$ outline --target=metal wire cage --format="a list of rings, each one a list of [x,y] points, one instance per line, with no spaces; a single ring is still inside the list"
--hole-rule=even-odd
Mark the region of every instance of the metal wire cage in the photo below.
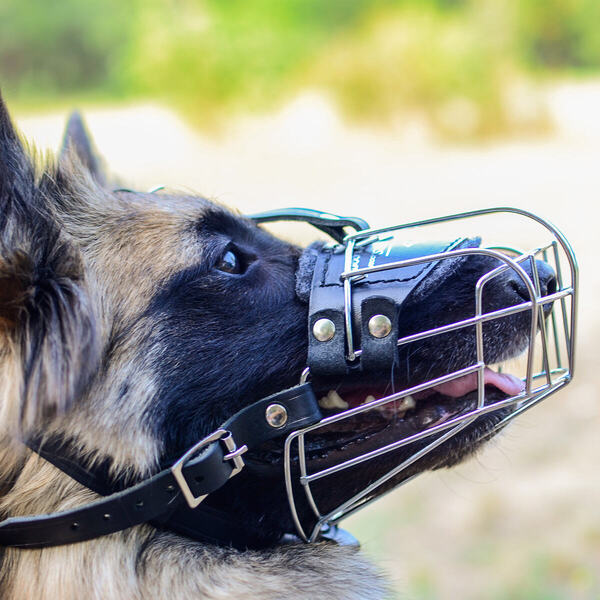
[[[324,528],[341,520],[379,497],[377,490],[428,453],[454,436],[482,415],[508,408],[512,411],[495,426],[499,428],[569,383],[574,374],[577,306],[578,270],[576,259],[569,242],[557,228],[537,215],[516,208],[492,208],[377,229],[367,229],[349,235],[344,239],[345,269],[341,276],[344,285],[346,356],[348,361],[360,361],[361,349],[355,347],[352,318],[353,289],[358,283],[376,272],[472,255],[483,255],[497,259],[499,266],[481,276],[474,289],[474,313],[472,317],[397,339],[400,346],[465,328],[475,328],[476,361],[464,368],[324,418],[320,422],[292,433],[286,439],[284,451],[285,483],[291,511],[299,536],[307,542],[315,541]],[[312,470],[307,450],[307,437],[344,420],[470,374],[477,374],[477,402],[474,408],[449,420],[322,469]],[[402,261],[356,269],[354,258],[356,249],[384,239],[391,234],[403,235],[434,226],[462,221],[476,217],[498,218],[501,214],[513,216],[528,226],[534,224],[544,241],[528,252],[499,244],[478,248],[463,248]],[[523,392],[498,401],[487,402],[484,375],[486,366],[483,329],[485,323],[526,311],[530,312],[529,341],[524,363]],[[424,439],[428,442],[363,489],[332,510],[321,512],[312,487],[316,482]],[[520,278],[526,288],[529,299],[519,304],[488,312],[483,310],[483,292],[490,280],[510,270]],[[555,270],[557,285],[555,291],[542,295],[536,258],[548,263]],[[303,504],[308,503],[314,516],[303,524],[298,508],[298,493],[304,493]],[[550,315],[545,318],[543,308],[552,303]],[[303,380],[309,375],[306,369]]]

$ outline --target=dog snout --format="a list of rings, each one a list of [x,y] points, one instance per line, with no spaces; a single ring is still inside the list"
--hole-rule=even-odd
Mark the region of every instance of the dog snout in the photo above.
[[[556,275],[553,268],[547,263],[537,259],[535,262],[540,291],[542,297],[555,293],[557,289],[557,282]],[[531,299],[528,287],[520,275],[516,271],[511,271],[509,285],[520,298],[524,301],[530,301]],[[533,283],[535,289],[535,277],[532,267],[531,262],[528,261],[522,265],[525,271]],[[548,315],[552,308],[552,302],[543,305],[545,315]]]

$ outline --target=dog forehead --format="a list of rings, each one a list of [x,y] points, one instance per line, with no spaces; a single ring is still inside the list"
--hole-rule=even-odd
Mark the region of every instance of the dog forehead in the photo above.
[[[235,217],[223,208],[203,198],[152,194],[119,194],[115,204],[104,215],[102,222],[97,223],[90,242],[84,245],[84,253],[103,288],[119,301],[120,306],[128,312],[135,312],[144,307],[164,282],[177,273],[202,262],[205,258],[209,243],[208,236],[202,235],[203,225],[209,215],[212,222],[220,214],[227,220]]]

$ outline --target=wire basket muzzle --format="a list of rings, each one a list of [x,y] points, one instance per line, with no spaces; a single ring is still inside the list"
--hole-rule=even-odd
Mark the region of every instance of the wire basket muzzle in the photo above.
[[[516,209],[488,209],[392,227],[366,230],[347,236],[342,244],[322,248],[315,261],[309,312],[309,368],[314,378],[350,378],[373,372],[392,372],[400,350],[427,343],[431,347],[458,331],[473,340],[468,362],[427,379],[420,378],[402,389],[393,389],[329,414],[320,422],[288,436],[285,446],[286,488],[298,534],[307,541],[315,540],[324,526],[339,521],[399,483],[408,481],[401,474],[411,472],[409,467],[459,433],[478,418],[494,413],[503,415],[496,425],[496,429],[570,382],[574,370],[577,278],[577,263],[569,243],[553,225],[535,215]],[[380,446],[371,443],[365,451],[341,452],[335,463],[313,460],[311,439],[347,427],[363,414],[408,402],[406,398],[425,397],[437,390],[450,390],[453,383],[459,388],[474,381],[472,405],[440,423],[416,428],[397,427],[397,437],[383,436]],[[537,226],[544,241],[525,252],[501,243],[480,247],[480,237],[452,237],[450,242],[407,242],[413,232],[441,224],[454,223],[461,225],[470,217],[494,219],[500,214],[509,215]],[[517,317],[527,344],[519,362],[521,386],[500,398],[490,398],[485,384],[503,377],[489,368],[499,356],[490,354],[490,338],[497,324]],[[460,281],[462,270],[477,261],[491,267],[478,274],[469,289],[470,307],[468,314],[456,319],[446,316],[430,326],[407,333],[402,319],[411,305],[423,312],[449,281]],[[344,474],[352,477],[356,467],[367,463],[380,464],[383,456],[397,456],[403,447],[402,462],[391,464],[359,490],[348,484],[348,497],[335,507],[325,506],[314,492],[317,486],[339,481]],[[518,299],[494,304],[495,291],[506,285],[518,291]]]

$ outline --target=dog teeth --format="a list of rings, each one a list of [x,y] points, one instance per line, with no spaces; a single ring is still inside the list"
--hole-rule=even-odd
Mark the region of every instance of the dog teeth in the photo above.
[[[403,398],[395,404],[391,402],[375,408],[383,414],[389,415],[391,412],[400,418],[404,418],[405,412],[416,407],[416,403],[413,397],[409,395]],[[321,408],[329,410],[336,409],[345,410],[349,408],[349,404],[334,390],[330,390],[327,395],[322,397],[318,403]],[[361,406],[366,405],[377,400],[373,394],[368,394],[362,402]]]
[[[348,409],[349,405],[335,390],[329,390],[328,397],[332,403],[338,408]]]
[[[414,396],[409,395],[405,397],[404,397],[401,402],[398,406],[398,410],[401,410],[406,411],[412,409],[416,407],[416,402],[413,397]]]
[[[347,409],[349,405],[336,391],[330,390],[327,395],[321,398],[318,403],[320,407],[328,410],[335,409]]]
[[[404,418],[405,415],[408,410],[415,408],[416,403],[413,397],[409,395],[396,402],[390,402],[377,407],[377,410],[383,415],[389,417],[393,416],[400,419]]]

